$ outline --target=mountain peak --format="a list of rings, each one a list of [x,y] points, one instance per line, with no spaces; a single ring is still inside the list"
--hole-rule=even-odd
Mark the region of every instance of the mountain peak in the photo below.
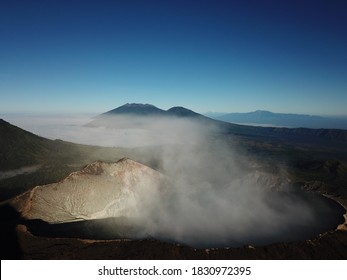
[[[102,114],[103,115],[125,114],[140,115],[161,114],[163,114],[165,111],[156,107],[155,106],[150,104],[134,103],[127,103],[123,105],[107,112]]]
[[[200,114],[188,109],[181,106],[177,106],[173,107],[166,111],[155,106],[151,104],[133,103],[126,103],[126,104],[99,115],[103,117],[105,116],[122,115],[133,115],[148,116],[152,115],[156,116],[160,115],[165,116],[189,117],[193,117],[200,116]]]
[[[272,114],[274,113],[266,110],[257,110],[253,112],[249,112],[252,113],[268,114]]]
[[[183,107],[179,106],[174,106],[176,107],[173,107],[166,111],[169,113],[169,114],[181,117],[188,117],[195,116],[199,116],[199,114],[193,111]]]
[[[157,108],[154,105],[145,103],[146,104],[142,103],[127,103],[119,107],[135,108]]]
[[[215,121],[193,111],[188,109],[181,106],[177,106],[173,107],[168,110],[164,110],[156,107],[150,104],[132,103],[126,103],[126,104],[104,113],[94,118],[94,120],[86,125],[92,127],[100,127],[100,126],[112,128],[121,127],[125,122],[128,126],[134,127],[138,127],[139,125],[143,125],[148,121],[153,121],[154,119],[161,118],[169,119],[178,118],[190,118],[195,120],[211,122],[215,123]],[[131,120],[131,122],[126,122],[126,120]],[[118,119],[117,117],[122,117]],[[128,119],[128,117],[132,117]]]

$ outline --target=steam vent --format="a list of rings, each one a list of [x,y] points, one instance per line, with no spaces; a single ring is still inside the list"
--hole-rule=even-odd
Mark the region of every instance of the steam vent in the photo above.
[[[14,199],[13,204],[26,219],[39,219],[49,223],[63,223],[84,220],[100,219],[112,217],[135,217],[140,209],[137,209],[141,203],[138,200],[147,189],[151,187],[151,193],[154,189],[160,195],[160,187],[165,180],[162,174],[146,166],[134,161],[124,158],[115,163],[106,163],[98,161],[86,166],[83,170],[72,173],[66,178],[60,182],[42,186],[38,186]]]

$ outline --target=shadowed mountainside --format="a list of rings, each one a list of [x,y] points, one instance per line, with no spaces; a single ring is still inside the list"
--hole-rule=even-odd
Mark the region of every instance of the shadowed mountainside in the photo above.
[[[59,163],[79,163],[85,160],[85,164],[98,159],[107,157],[110,161],[115,159],[111,156],[107,156],[111,151],[116,152],[116,149],[76,144],[60,140],[50,140],[36,135],[13,125],[1,119],[0,120],[0,172],[32,165],[46,165],[52,163],[56,164]],[[122,149],[118,149],[120,152]]]
[[[114,161],[124,157],[126,153],[127,149],[117,148],[109,148],[76,144],[59,140],[50,140],[36,135],[15,126],[1,119],[0,120],[0,201],[7,199],[27,190],[29,188],[38,185],[45,184],[60,180],[66,177],[70,173],[81,169],[87,164],[97,160]]]
[[[40,163],[44,158],[46,158],[53,143],[50,140],[43,138],[12,125],[5,121],[1,119],[0,120],[0,170],[8,170],[17,168],[28,165],[32,165]]]

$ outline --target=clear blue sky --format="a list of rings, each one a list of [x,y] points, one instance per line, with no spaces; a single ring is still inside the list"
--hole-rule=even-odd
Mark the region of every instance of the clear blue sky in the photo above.
[[[1,0],[0,8],[0,112],[104,112],[128,102],[149,103],[165,109],[178,104],[201,113],[207,111],[244,112],[262,109],[278,112],[347,115],[347,1],[305,1],[280,1],[276,0],[210,1],[201,0],[191,1],[142,1],[122,0],[106,1],[22,0]]]

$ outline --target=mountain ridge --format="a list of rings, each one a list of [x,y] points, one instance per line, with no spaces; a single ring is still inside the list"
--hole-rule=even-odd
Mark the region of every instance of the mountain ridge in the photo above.
[[[20,128],[9,123],[0,118],[0,170],[3,170],[21,167],[25,165],[29,166],[30,165],[38,164],[43,156],[47,154],[51,146],[54,141],[39,136],[30,132],[24,130]],[[19,163],[18,161],[19,157],[21,159]]]
[[[121,124],[128,120],[133,120],[130,125],[133,126],[143,125],[144,123],[148,123],[161,118],[163,120],[173,120],[174,118],[185,119],[192,119],[201,122],[205,122],[211,124],[216,124],[220,123],[220,121],[209,118],[184,107],[180,106],[174,106],[167,110],[164,110],[150,104],[132,103],[127,103],[123,105],[111,110],[98,115],[91,121],[84,126],[91,127],[96,127],[119,128],[119,127],[126,128]]]
[[[96,117],[108,116],[121,114],[130,115],[152,115],[175,116],[182,117],[187,116],[204,116],[184,107],[180,106],[176,106],[172,107],[166,110],[161,109],[151,104],[133,103],[127,103],[97,116]]]
[[[123,105],[106,112],[98,116],[107,116],[117,114],[137,114],[141,115],[160,114],[165,114],[166,111],[158,108],[155,106],[151,104],[133,103],[127,103]]]
[[[338,141],[343,142],[347,142],[347,130],[330,128],[308,128],[299,126],[291,128],[284,126],[269,126],[265,127],[259,126],[253,126],[248,124],[234,123],[216,118],[211,118],[195,112],[189,109],[179,106],[173,107],[165,111],[150,104],[132,103],[128,103],[99,115],[91,122],[85,125],[92,127],[98,127],[102,126],[110,128],[115,128],[125,119],[119,120],[112,119],[115,117],[126,117],[133,116],[137,117],[135,125],[142,124],[149,118],[161,117],[170,118],[177,117],[175,118],[187,119],[197,121],[204,125],[212,125],[218,127],[221,133],[228,134],[232,134],[237,136],[256,137],[264,137],[278,139],[284,139],[288,137],[289,141],[302,141],[306,143],[310,141],[316,142],[317,139]],[[258,110],[255,114],[266,115],[277,114],[268,111]],[[153,114],[149,113],[148,108],[152,111],[161,112]],[[289,115],[297,116],[294,114],[283,114],[284,116]],[[143,108],[146,108],[146,113],[143,112]]]
[[[327,117],[312,115],[305,114],[283,113],[275,113],[270,111],[264,110],[256,110],[256,111],[244,113],[230,113],[219,116],[214,116],[213,119],[220,120],[235,123],[274,126],[282,127],[299,128],[326,129],[347,129],[347,120],[342,118],[332,117]]]

